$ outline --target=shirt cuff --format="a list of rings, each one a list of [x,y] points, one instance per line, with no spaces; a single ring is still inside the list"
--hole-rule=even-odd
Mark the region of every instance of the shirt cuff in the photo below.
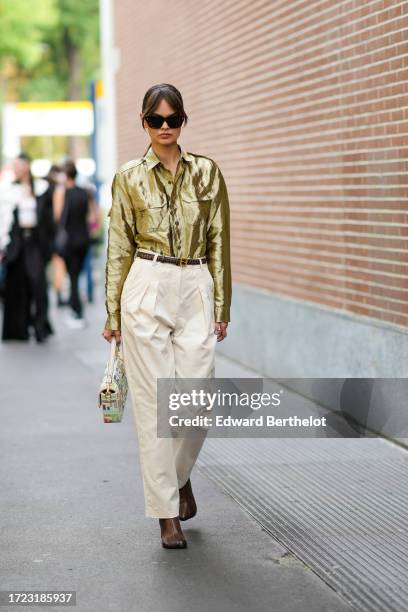
[[[105,329],[112,330],[116,330],[120,331],[121,329],[121,318],[120,311],[119,313],[109,314],[106,320],[105,325]]]
[[[229,322],[230,320],[230,310],[228,307],[224,306],[219,306],[215,307],[215,321],[217,322],[221,322],[221,321],[225,322]]]

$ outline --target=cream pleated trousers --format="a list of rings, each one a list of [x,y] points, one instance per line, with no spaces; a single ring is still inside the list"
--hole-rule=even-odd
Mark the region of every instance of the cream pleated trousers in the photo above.
[[[205,434],[197,438],[157,437],[157,378],[213,378],[215,370],[215,349],[217,341],[215,330],[213,279],[206,263],[182,266],[135,257],[123,286],[121,297],[122,350],[139,446],[139,457],[144,489],[146,517],[163,518],[177,517],[179,513],[179,490],[187,481],[204,442]]]

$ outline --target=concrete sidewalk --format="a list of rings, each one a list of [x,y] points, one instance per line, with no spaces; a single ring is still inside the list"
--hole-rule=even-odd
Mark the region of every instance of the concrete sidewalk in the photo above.
[[[50,309],[56,333],[46,345],[15,343],[0,344],[0,365],[2,388],[0,445],[1,450],[2,528],[0,589],[5,590],[76,590],[78,611],[84,612],[179,611],[269,611],[289,612],[309,610],[327,612],[350,610],[349,606],[311,570],[282,547],[228,495],[219,488],[198,468],[193,472],[192,481],[198,504],[198,516],[182,525],[189,543],[186,550],[166,550],[161,547],[158,521],[144,517],[143,494],[134,426],[129,402],[123,424],[104,426],[96,401],[98,388],[109,349],[101,334],[106,315],[100,295],[98,303],[85,309],[90,325],[84,331],[72,331],[64,323],[65,310]],[[216,376],[254,376],[220,357]]]

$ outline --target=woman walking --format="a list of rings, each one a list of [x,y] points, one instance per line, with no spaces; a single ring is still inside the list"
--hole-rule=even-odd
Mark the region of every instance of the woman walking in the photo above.
[[[183,125],[188,119],[180,92],[172,85],[163,83],[152,87],[145,94],[140,115],[143,128],[148,130],[151,142],[143,157],[124,164],[113,179],[105,281],[107,318],[102,335],[111,342],[113,335],[122,346],[139,444],[139,453],[144,489],[146,516],[159,519],[162,545],[167,548],[185,548],[187,543],[179,522],[193,517],[197,510],[190,480],[190,475],[205,438],[161,438],[157,436],[157,378],[212,378],[214,374],[215,345],[226,337],[230,313],[231,294],[230,241],[230,216],[227,190],[221,170],[212,159],[202,155],[187,153],[177,142]]]
[[[89,227],[92,211],[90,203],[90,197],[89,192],[76,184],[77,170],[74,161],[68,160],[63,164],[64,183],[55,188],[53,200],[54,218],[57,223],[63,219],[63,210],[66,215],[65,228],[68,235],[68,242],[67,247],[64,251],[63,256],[70,280],[70,295],[69,302],[71,309],[71,315],[67,323],[73,328],[81,328],[85,326],[85,320],[83,316],[83,306],[79,291],[79,279],[91,241]]]

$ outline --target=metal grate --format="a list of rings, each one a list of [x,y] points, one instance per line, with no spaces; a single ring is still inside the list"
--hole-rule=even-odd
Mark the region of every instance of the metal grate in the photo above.
[[[398,612],[408,609],[408,452],[381,439],[275,439],[207,439],[198,460],[197,467],[230,495],[264,527],[277,540],[305,563],[358,610],[373,612]]]

